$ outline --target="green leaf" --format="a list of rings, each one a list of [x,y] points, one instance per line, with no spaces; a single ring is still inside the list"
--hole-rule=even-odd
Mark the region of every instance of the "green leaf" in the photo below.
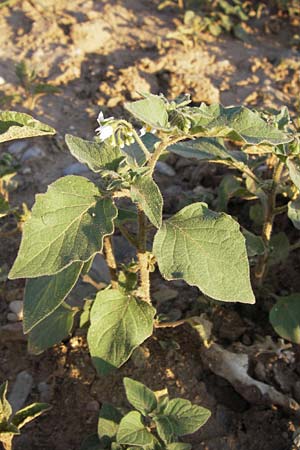
[[[131,166],[136,167],[140,167],[144,165],[147,160],[147,156],[138,143],[135,141],[132,145],[126,146],[121,151],[126,154],[127,163]],[[151,133],[146,133],[141,139],[143,143],[151,154],[154,150],[154,144],[160,141],[156,136]]]
[[[138,216],[136,210],[126,209],[122,208],[118,208],[118,215],[115,221],[116,226],[118,226],[120,224],[122,225],[123,223],[132,222],[136,222],[138,218]]]
[[[270,251],[271,249],[269,260],[268,262],[270,266],[271,265],[277,264],[287,259],[289,255],[290,249],[290,245],[288,237],[285,232],[280,232],[272,235],[270,241]]]
[[[192,449],[192,445],[188,443],[177,442],[173,442],[166,445],[166,449],[169,450],[190,450]]]
[[[150,445],[154,443],[154,438],[144,425],[142,421],[142,417],[140,413],[136,411],[131,411],[121,420],[117,434],[117,443],[125,445],[129,445],[138,446],[143,448]]]
[[[103,402],[99,415],[98,426],[98,435],[101,440],[105,439],[110,442],[116,435],[118,430],[119,424],[122,418],[120,411],[111,405]]]
[[[293,136],[286,133],[280,130],[275,126],[264,120],[258,113],[243,106],[237,107],[224,107],[219,104],[215,104],[208,106],[203,104],[198,108],[191,108],[194,113],[194,123],[191,132],[194,133],[203,131],[204,135],[211,137],[218,137],[227,138],[236,141],[242,141],[248,144],[254,145],[265,144],[277,145],[293,141]]]
[[[183,142],[172,145],[168,148],[169,151],[183,157],[192,158],[199,160],[207,161],[212,160],[220,160],[236,162],[240,163],[241,162],[246,163],[248,158],[246,154],[241,151],[228,151],[224,145],[222,139],[212,138],[206,138],[204,137],[193,140]]]
[[[300,293],[295,293],[288,296],[282,297],[277,297],[277,301],[275,305],[271,309],[269,318],[271,323],[277,334],[283,338],[300,345]]]
[[[296,198],[298,199],[289,202],[288,205],[288,216],[291,221],[296,229],[300,230],[300,197]]]
[[[300,159],[299,157],[297,158],[287,158],[286,163],[289,170],[290,175],[291,179],[297,188],[300,189]]]
[[[243,235],[245,236],[246,242],[247,253],[249,257],[252,257],[257,255],[261,255],[264,253],[265,249],[263,241],[261,237],[254,234],[245,229],[243,229]]]
[[[55,130],[51,127],[35,119],[29,115],[24,113],[17,112],[11,111],[0,111],[0,143],[1,143],[15,139],[27,138],[46,135],[55,135]]]
[[[0,424],[0,442],[5,442],[13,437],[13,435],[18,435],[21,433],[20,432],[16,426],[11,423],[5,421],[1,423]]]
[[[166,130],[168,127],[168,116],[164,100],[160,97],[155,95],[149,94],[147,98],[130,103],[125,103],[124,107],[128,111],[136,118],[147,125],[151,126],[155,129]]]
[[[241,187],[241,181],[238,177],[231,175],[228,174],[223,177],[220,184],[218,188],[218,195],[216,209],[219,211],[227,211],[227,208],[229,200],[233,197],[240,191]]]
[[[78,279],[83,266],[83,262],[75,262],[62,271],[55,275],[39,277],[39,278],[28,279],[26,284],[24,300],[24,317],[23,322],[24,332],[27,333],[39,323],[51,314],[61,305],[76,283]]]
[[[157,431],[162,440],[166,443],[170,443],[179,436],[193,433],[203,426],[209,418],[211,414],[210,411],[205,408],[192,404],[189,400],[177,398],[169,401],[162,415],[156,416],[155,415],[154,420],[157,426]]]
[[[154,393],[147,387],[141,383],[134,380],[126,377],[123,381],[125,386],[126,396],[130,404],[136,409],[144,415],[151,413],[157,406],[157,400]]]
[[[91,322],[87,337],[90,351],[94,363],[97,369],[100,374],[105,374],[114,368],[120,367],[123,363],[127,361],[134,349],[152,334],[153,324],[153,318],[155,313],[155,309],[145,302],[137,299],[131,295],[127,295],[117,290],[105,290],[98,293],[91,310],[91,314],[90,318]]]
[[[69,335],[72,329],[74,316],[77,312],[72,310],[66,305],[61,305],[49,316],[38,324],[30,331],[28,341],[28,351],[32,354],[38,355],[47,349],[59,343]]]
[[[154,239],[153,252],[157,259],[160,271],[166,280],[184,279],[188,284],[198,286],[203,293],[215,299],[225,301],[238,301],[244,303],[254,303],[255,299],[251,288],[245,240],[239,229],[239,224],[229,216],[223,213],[217,213],[208,209],[206,203],[195,203],[184,208],[175,215],[164,222],[161,228],[156,234]]]
[[[103,445],[101,445],[100,441],[97,434],[92,434],[94,435],[90,435],[85,439],[84,440],[81,445],[80,450],[103,450]]]
[[[54,275],[76,261],[87,261],[96,253],[102,250],[104,236],[112,234],[114,230],[113,220],[117,215],[117,209],[110,198],[101,198],[101,194],[96,186],[85,178],[77,176],[67,176],[56,181],[50,185],[46,193],[37,195],[35,204],[32,210],[32,215],[25,224],[22,241],[17,258],[9,275],[11,279],[24,277],[31,278],[47,275]]]
[[[141,177],[137,177],[131,186],[131,197],[133,201],[138,203],[141,207],[145,213],[148,218],[154,226],[158,228],[161,226],[162,220],[163,199],[160,190],[157,185],[154,181],[151,176],[145,176]]]
[[[12,413],[12,409],[9,403],[6,398],[7,390],[8,386],[8,382],[7,381],[0,385],[0,423],[6,421],[8,422],[10,417]]]
[[[20,429],[25,425],[33,420],[37,417],[44,413],[44,412],[49,410],[52,407],[48,404],[44,403],[34,403],[18,411],[14,416],[12,420],[12,424],[16,426],[19,430]]]
[[[9,204],[0,193],[0,218],[4,217],[8,214],[9,214],[10,209]]]
[[[89,141],[67,134],[65,138],[68,147],[72,155],[79,161],[87,165],[93,172],[99,172],[102,170],[117,170],[119,164],[124,157],[119,147],[110,145],[106,142],[99,142]]]

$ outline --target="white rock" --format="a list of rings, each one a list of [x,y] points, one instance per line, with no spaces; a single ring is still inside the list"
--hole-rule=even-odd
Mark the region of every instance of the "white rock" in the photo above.
[[[23,319],[23,301],[17,300],[16,300],[9,303],[9,307],[10,311],[16,315],[19,321]]]
[[[20,155],[26,148],[28,146],[28,142],[25,141],[27,140],[16,140],[16,141],[10,144],[8,148],[8,152],[16,156]]]
[[[44,150],[37,146],[33,146],[24,153],[21,159],[22,163],[23,162],[30,160],[37,159],[41,158],[45,156],[45,154]]]
[[[164,175],[172,177],[176,175],[176,173],[174,169],[169,165],[166,163],[162,161],[158,161],[155,167],[157,171],[158,172]]]
[[[33,378],[27,371],[22,371],[17,375],[16,380],[8,397],[8,399],[12,407],[13,415],[17,411],[23,407],[29,395],[32,388],[33,382]]]
[[[63,175],[76,175],[81,174],[88,171],[88,170],[87,166],[83,164],[78,162],[79,163],[74,163],[67,167],[63,170]]]

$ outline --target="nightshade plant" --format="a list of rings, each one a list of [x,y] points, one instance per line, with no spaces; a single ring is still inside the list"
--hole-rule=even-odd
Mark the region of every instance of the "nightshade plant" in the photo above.
[[[98,434],[89,436],[83,443],[80,450],[102,450],[106,449],[119,450],[133,448],[161,449],[172,450],[190,450],[192,445],[178,441],[178,437],[193,433],[203,426],[210,417],[210,412],[204,408],[193,404],[186,399],[176,398],[170,400],[167,393],[159,397],[147,387],[141,383],[129,378],[123,378],[124,386],[128,401],[135,409],[125,414],[110,404],[104,403],[101,408],[98,423]]]
[[[70,135],[66,135],[66,143],[72,155],[98,175],[96,184],[83,177],[70,175],[59,179],[50,185],[46,193],[37,195],[30,219],[25,224],[20,250],[10,273],[10,279],[27,278],[24,303],[24,331],[29,334],[29,350],[36,354],[59,342],[70,334],[77,309],[71,308],[65,300],[81,275],[86,279],[95,255],[103,251],[111,274],[111,284],[98,292],[91,306],[87,339],[93,361],[99,373],[104,374],[126,362],[135,348],[152,334],[154,326],[159,326],[151,300],[150,275],[157,265],[163,277],[169,280],[183,279],[189,284],[197,287],[207,296],[225,302],[237,302],[253,304],[255,300],[251,285],[248,255],[255,260],[255,283],[260,286],[265,275],[272,247],[271,238],[274,217],[284,208],[277,207],[276,198],[278,192],[287,192],[292,201],[288,205],[291,219],[298,226],[299,202],[296,198],[300,185],[298,133],[292,129],[286,108],[273,117],[242,107],[224,107],[220,104],[191,106],[189,96],[184,96],[170,102],[161,95],[144,94],[142,99],[125,105],[126,110],[144,126],[140,134],[130,121],[99,116],[98,136],[92,142]],[[223,164],[242,173],[245,190],[260,201],[263,209],[264,223],[261,237],[240,229],[239,223],[227,213],[212,211],[203,201],[188,205],[168,219],[163,220],[163,197],[152,176],[158,159],[167,151],[189,158]],[[119,266],[114,256],[112,236],[117,228],[136,249],[136,264]],[[273,174],[271,180],[260,177],[258,169],[267,161]],[[284,168],[289,171],[288,179],[282,183],[281,177]],[[123,200],[132,202],[131,207],[124,207]]]

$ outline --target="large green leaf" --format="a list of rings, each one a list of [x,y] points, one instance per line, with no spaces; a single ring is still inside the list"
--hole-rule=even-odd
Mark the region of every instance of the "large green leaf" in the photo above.
[[[277,145],[290,142],[294,139],[292,136],[280,130],[275,126],[266,122],[258,113],[242,106],[238,107],[224,107],[219,104],[215,104],[208,106],[202,104],[200,108],[190,108],[193,113],[193,126],[191,133],[203,132],[204,135],[210,137],[222,137],[237,141],[242,141],[248,144],[255,145],[264,144]]]
[[[154,393],[147,387],[143,384],[132,379],[125,377],[123,381],[124,383],[127,398],[130,404],[144,415],[151,413],[157,406],[157,400]]]
[[[288,167],[291,179],[297,188],[300,189],[300,159],[299,157],[297,158],[287,158],[286,163]]]
[[[52,407],[48,404],[44,403],[34,403],[18,411],[14,416],[12,420],[12,424],[16,426],[19,430],[20,429],[25,425],[33,420],[51,408]]]
[[[184,208],[175,215],[164,222],[154,239],[153,252],[157,259],[160,271],[167,280],[178,279],[183,279],[188,283],[199,287],[203,293],[215,299],[225,301],[238,301],[244,303],[254,303],[255,299],[251,287],[249,273],[249,267],[245,243],[245,239],[239,229],[239,224],[231,217],[223,213],[217,213],[208,209],[206,203],[195,203]]]
[[[177,398],[170,400],[162,414],[154,417],[154,420],[157,426],[157,431],[159,435],[165,443],[170,443],[179,436],[189,434],[194,432],[204,425],[211,415],[210,411],[205,408],[192,404],[189,400]]]
[[[95,172],[99,172],[102,170],[115,170],[118,168],[120,161],[125,158],[119,147],[110,145],[106,142],[101,142],[89,141],[67,134],[65,139],[68,147],[72,155],[80,162],[86,164],[89,168]]]
[[[51,127],[35,119],[29,115],[24,113],[17,112],[11,111],[0,111],[0,143],[8,141],[15,139],[27,138],[46,135],[55,135],[55,130]]]
[[[39,323],[30,331],[28,341],[28,351],[33,354],[37,355],[41,353],[45,350],[59,343],[69,335],[72,329],[74,316],[76,312],[66,305],[60,305],[54,312]]]
[[[297,198],[297,199],[288,203],[288,216],[289,218],[292,222],[296,229],[300,230],[300,197]]]
[[[137,177],[134,182],[131,186],[131,197],[133,201],[139,203],[139,204],[153,225],[158,228],[161,226],[162,220],[163,199],[160,190],[157,185],[154,181],[151,176],[143,176],[141,177]]]
[[[117,434],[117,443],[125,445],[131,445],[141,447],[152,446],[154,442],[154,438],[144,425],[142,421],[142,417],[140,413],[136,411],[131,411],[121,420]]]
[[[9,275],[11,279],[24,277],[31,278],[58,273],[73,262],[78,261],[87,261],[96,253],[102,250],[104,236],[112,234],[114,230],[113,220],[117,215],[117,209],[110,198],[101,198],[101,194],[96,186],[85,178],[77,176],[67,176],[56,181],[50,185],[46,193],[37,195],[30,219],[25,223],[23,237],[18,255]]]
[[[122,418],[120,411],[110,404],[104,403],[101,408],[99,415],[98,426],[98,435],[101,440],[106,440],[110,442],[116,435],[118,430],[119,424]]]
[[[91,355],[94,363],[99,373],[105,374],[114,368],[120,367],[123,363],[127,361],[134,349],[152,334],[153,324],[153,318],[155,313],[155,309],[147,303],[117,290],[106,290],[98,293],[95,300],[92,308],[90,317],[91,325],[88,332],[88,342]]]
[[[272,308],[269,315],[270,321],[273,327],[278,334],[281,337],[300,345],[300,293],[295,293],[288,296],[282,297],[277,297],[277,302]]]
[[[9,403],[6,398],[7,390],[8,386],[8,382],[4,382],[4,383],[0,385],[0,423],[5,421],[8,422],[10,417],[12,413],[12,409]]]
[[[23,322],[24,332],[27,333],[39,323],[47,317],[61,305],[71,290],[74,286],[78,279],[84,263],[80,262],[75,262],[57,274],[50,276],[44,276],[38,278],[28,279],[26,284],[24,300],[24,317]]]
[[[169,151],[183,157],[189,158],[193,158],[199,160],[225,160],[240,163],[247,163],[247,155],[241,151],[228,151],[224,145],[221,139],[213,138],[198,138],[196,139],[178,143],[173,145],[168,148]]]
[[[128,111],[136,118],[142,122],[156,129],[164,130],[168,128],[168,116],[166,108],[166,104],[162,98],[158,96],[149,94],[147,98],[130,103],[125,103],[124,107]]]

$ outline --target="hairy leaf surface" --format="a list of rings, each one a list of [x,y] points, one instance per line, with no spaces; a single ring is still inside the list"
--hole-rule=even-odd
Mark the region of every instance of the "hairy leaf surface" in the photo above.
[[[152,334],[153,324],[153,318],[156,310],[148,304],[130,295],[127,295],[117,290],[106,290],[98,293],[92,307],[90,317],[91,325],[88,332],[88,342],[91,355],[94,363],[99,373],[104,374],[115,368],[120,367],[123,363],[127,361],[134,349]]]
[[[39,323],[30,331],[28,341],[28,351],[33,354],[37,355],[49,348],[59,343],[69,335],[72,329],[74,316],[76,312],[66,305],[60,305],[54,312]]]
[[[168,125],[168,116],[165,103],[163,99],[155,95],[149,94],[147,98],[130,103],[125,103],[124,107],[128,111],[136,118],[142,122],[156,129],[160,129],[162,130],[167,129]]]
[[[102,170],[116,170],[120,162],[124,157],[119,147],[110,145],[106,142],[101,142],[89,141],[67,134],[65,139],[68,147],[72,155],[79,161],[87,165],[93,172],[99,172]]]
[[[273,327],[278,334],[281,337],[297,344],[300,344],[300,293],[295,293],[288,296],[282,297],[277,297],[277,301],[271,310],[269,315],[270,321]]]
[[[96,253],[102,250],[104,236],[112,234],[114,230],[113,220],[117,215],[117,209],[110,198],[101,198],[101,194],[96,186],[85,178],[77,176],[67,176],[56,181],[50,185],[46,193],[37,195],[30,219],[25,223],[22,241],[18,255],[9,275],[11,279],[24,277],[31,278],[55,274],[76,261],[87,261]]]
[[[75,262],[57,274],[50,276],[45,276],[37,278],[28,279],[26,284],[24,300],[24,317],[23,322],[24,332],[27,333],[39,323],[47,317],[57,308],[61,305],[78,280],[81,271],[84,264],[81,262]]]
[[[8,141],[15,139],[27,138],[40,136],[47,135],[55,135],[55,130],[51,127],[35,119],[29,115],[24,113],[17,112],[11,111],[0,111],[0,143]]]
[[[229,216],[223,213],[216,213],[208,209],[206,203],[195,203],[184,208],[168,220],[164,221],[162,227],[156,234],[154,239],[153,252],[157,259],[160,271],[167,280],[178,279],[183,279],[188,283],[199,287],[203,293],[215,299],[225,301],[238,301],[244,303],[254,303],[255,301],[250,282],[248,261],[245,243],[245,239],[239,229],[239,224]]]
[[[129,378],[125,377],[123,381],[125,386],[126,396],[130,404],[144,415],[151,413],[157,406],[157,400],[154,393],[147,387],[143,384],[139,382]]]
[[[107,403],[103,403],[99,414],[98,427],[98,435],[100,439],[106,439],[111,440],[116,436],[119,425],[122,418],[122,414],[115,407]]]
[[[138,202],[152,224],[157,228],[161,227],[162,219],[163,199],[160,190],[157,185],[154,181],[150,176],[144,176],[142,177],[138,177],[131,186],[131,197],[134,202]]]
[[[119,444],[128,445],[138,446],[143,448],[152,444],[153,444],[154,438],[150,432],[147,429],[142,422],[142,417],[140,413],[136,411],[131,411],[125,416],[123,418],[120,423],[117,435],[117,441]]]

